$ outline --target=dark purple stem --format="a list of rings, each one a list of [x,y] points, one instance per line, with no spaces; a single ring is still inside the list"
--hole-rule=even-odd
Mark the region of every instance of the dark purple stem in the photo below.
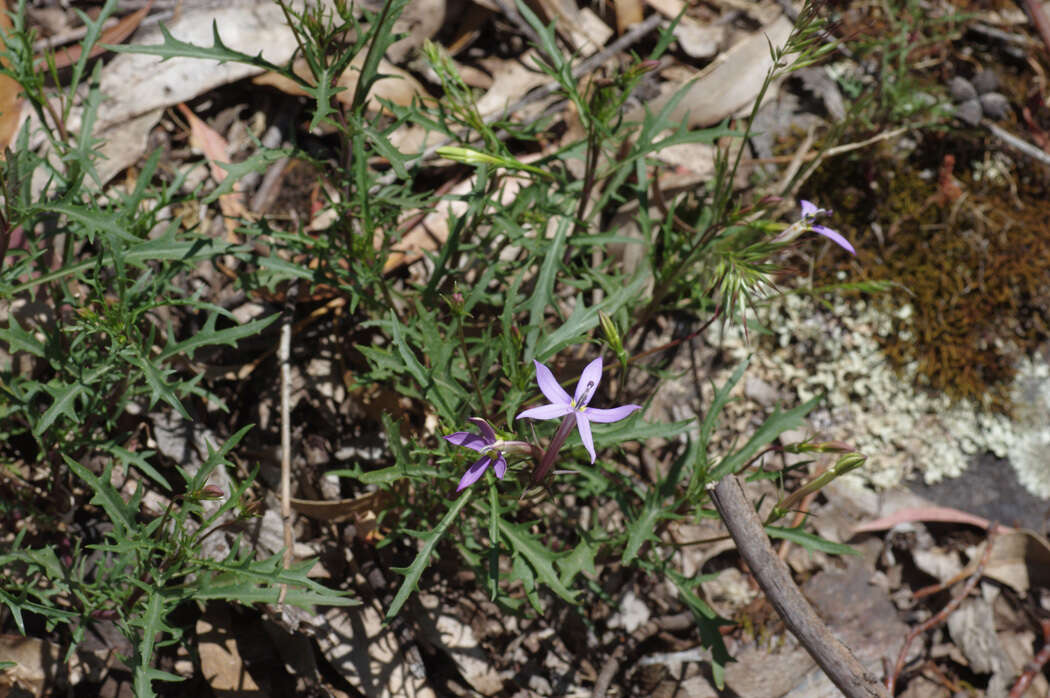
[[[532,477],[533,484],[539,484],[543,481],[553,465],[556,459],[557,455],[571,431],[576,424],[576,417],[575,412],[565,416],[554,436],[553,436],[541,461],[534,471]]]

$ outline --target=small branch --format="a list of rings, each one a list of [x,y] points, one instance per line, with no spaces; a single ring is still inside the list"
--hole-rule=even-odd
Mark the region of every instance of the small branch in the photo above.
[[[290,356],[292,329],[297,286],[293,285],[288,292],[285,315],[282,321],[278,350],[278,362],[280,367],[281,459],[281,513],[283,525],[284,542],[283,565],[286,570],[291,566],[294,543],[292,524],[290,473],[291,466],[290,405],[291,381]],[[282,585],[278,603],[283,603],[287,590],[286,585]]]
[[[889,694],[872,673],[865,669],[847,647],[833,635],[818,617],[795,584],[786,565],[774,552],[759,517],[746,497],[739,479],[735,476],[726,476],[711,492],[711,496],[729,532],[759,585],[787,626],[831,680],[847,698],[889,698]]]
[[[1024,671],[1012,688],[1008,698],[1022,698],[1034,679],[1035,675],[1042,671],[1043,666],[1050,660],[1050,621],[1044,619],[1041,623],[1043,633],[1044,645],[1034,657],[1032,661],[1027,664]]]
[[[996,124],[986,120],[983,124],[991,134],[1007,145],[1016,149],[1025,155],[1045,165],[1050,165],[1050,155],[1043,151],[1037,147],[1010,133]]]
[[[993,524],[989,529],[985,550],[978,565],[964,587],[961,593],[950,602],[938,613],[909,632],[901,648],[895,665],[892,672],[886,678],[886,687],[890,695],[893,695],[896,681],[903,668],[909,647],[917,636],[945,622],[950,615],[957,609],[965,598],[969,595],[983,575],[984,569],[989,559],[993,543],[995,525]]]

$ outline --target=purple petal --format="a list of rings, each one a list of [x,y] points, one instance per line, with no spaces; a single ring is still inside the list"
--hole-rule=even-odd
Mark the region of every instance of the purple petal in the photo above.
[[[471,417],[466,420],[470,422],[479,428],[482,437],[489,444],[494,443],[497,439],[496,433],[494,431],[487,421],[481,418]]]
[[[811,229],[815,232],[826,237],[834,242],[847,251],[855,256],[856,252],[852,245],[839,233],[823,225],[814,225]]]
[[[496,475],[499,479],[503,479],[506,473],[508,465],[502,453],[499,453],[498,457],[493,464],[493,468]]]
[[[595,463],[596,457],[592,434],[586,413],[577,413],[576,418],[577,425],[582,442],[591,457],[591,463]]]
[[[815,205],[809,201],[805,200],[800,200],[801,211],[803,218],[815,217],[821,210]]]
[[[516,416],[515,419],[526,418],[544,420],[558,418],[573,412],[572,408],[567,404],[548,404],[526,410]]]
[[[631,404],[609,409],[588,408],[584,410],[584,414],[589,420],[600,423],[609,423],[619,421],[628,416],[635,411],[642,408],[641,406]]]
[[[573,404],[578,408],[587,405],[590,400],[593,396],[601,380],[602,368],[602,358],[598,357],[587,365],[584,369],[577,384]]]
[[[536,368],[536,376],[538,385],[541,391],[548,400],[553,404],[563,404],[568,406],[571,400],[568,394],[560,385],[550,370],[546,366],[535,360],[534,361]]]
[[[481,477],[492,459],[488,456],[483,456],[470,467],[462,477],[456,491],[457,493],[476,482]]]
[[[457,432],[443,437],[447,440],[455,445],[465,447],[480,452],[485,450],[491,442],[484,440],[481,436],[468,432]]]

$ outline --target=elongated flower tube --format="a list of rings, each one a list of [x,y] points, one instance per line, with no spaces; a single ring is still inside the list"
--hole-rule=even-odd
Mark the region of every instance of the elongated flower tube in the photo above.
[[[578,428],[582,442],[591,457],[592,464],[596,457],[590,422],[611,423],[623,419],[642,407],[633,404],[607,409],[589,407],[589,403],[596,391],[601,379],[602,361],[600,356],[584,368],[572,397],[562,388],[550,370],[538,361],[534,361],[538,386],[550,403],[523,411],[514,418],[547,419],[564,418],[532,478],[535,483],[541,482],[553,464],[556,455],[574,426]]]

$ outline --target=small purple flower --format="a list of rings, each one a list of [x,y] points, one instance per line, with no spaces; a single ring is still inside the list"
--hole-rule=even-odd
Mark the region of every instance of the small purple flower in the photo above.
[[[457,488],[457,493],[474,483],[481,477],[491,463],[496,475],[500,480],[505,476],[507,468],[507,462],[500,447],[504,445],[498,438],[494,430],[483,418],[468,418],[469,421],[479,428],[481,434],[477,435],[469,432],[457,432],[443,437],[454,445],[462,446],[481,453],[482,457],[473,464],[462,477]]]
[[[811,231],[826,237],[840,246],[851,254],[856,255],[855,249],[839,232],[825,226],[814,224],[816,217],[822,215],[830,215],[833,211],[820,208],[806,200],[800,200],[802,215],[800,220],[790,226],[774,238],[773,242],[787,243],[793,240],[806,231]]]
[[[585,367],[577,384],[574,397],[570,397],[547,367],[535,360],[537,382],[541,391],[551,404],[540,406],[523,411],[515,418],[548,419],[571,416],[579,431],[582,442],[590,455],[592,464],[596,458],[590,422],[609,423],[623,419],[642,406],[631,404],[609,409],[592,408],[587,405],[595,393],[601,378],[603,360],[599,357]],[[572,424],[567,418],[562,425],[568,425],[566,430],[559,429],[559,433],[565,432],[562,442]],[[555,437],[547,453],[555,450],[554,443],[559,440]],[[544,468],[542,475],[547,474]]]

